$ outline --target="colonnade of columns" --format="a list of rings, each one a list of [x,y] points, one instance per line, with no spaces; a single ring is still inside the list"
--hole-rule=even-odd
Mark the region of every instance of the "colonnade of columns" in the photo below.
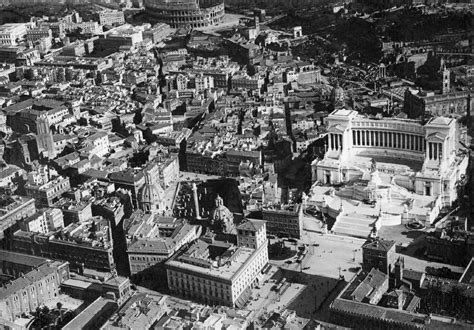
[[[332,150],[342,150],[343,145],[342,134],[338,134],[330,133],[329,136],[329,149]]]
[[[441,160],[443,156],[443,147],[442,143],[426,142],[427,146],[427,159],[432,160]]]
[[[360,130],[352,130],[352,145],[356,146],[379,147],[402,149],[421,152],[425,150],[425,145],[424,136],[404,133],[382,131]]]

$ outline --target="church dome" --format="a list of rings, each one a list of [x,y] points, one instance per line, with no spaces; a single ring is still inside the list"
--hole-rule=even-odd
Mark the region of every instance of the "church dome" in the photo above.
[[[215,207],[213,211],[212,210],[211,219],[214,221],[233,221],[233,215],[230,211],[223,203],[223,199],[218,195],[215,202]]]
[[[164,195],[164,191],[162,187],[158,184],[154,183],[149,172],[145,172],[145,183],[139,193],[138,200],[140,204],[142,209],[148,212],[158,211],[158,210],[162,209],[162,203]]]
[[[215,207],[211,214],[211,222],[214,224],[221,225],[223,233],[231,233],[235,230],[234,219],[232,212],[228,208],[224,206],[222,198],[218,195],[215,202]]]

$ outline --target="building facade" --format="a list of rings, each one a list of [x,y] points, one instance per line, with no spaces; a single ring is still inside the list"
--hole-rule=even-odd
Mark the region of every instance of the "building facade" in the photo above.
[[[37,29],[29,29],[27,32],[26,37],[27,41],[34,42],[45,38],[50,39],[52,38],[52,33],[51,29],[44,28],[41,28]]]
[[[22,221],[20,225],[20,228],[25,231],[32,232],[42,233],[46,234],[51,231],[64,227],[63,215],[61,210],[56,208],[51,208],[38,212]]]
[[[467,115],[474,106],[474,100],[470,91],[458,91],[448,92],[441,94],[436,94],[432,92],[428,93],[415,91],[411,91],[407,89],[404,96],[404,111],[408,114],[409,118],[427,118],[433,116],[452,116],[461,117]]]
[[[59,176],[43,184],[37,184],[27,183],[25,186],[27,196],[32,198],[36,201],[37,205],[52,207],[56,201],[58,201],[64,193],[70,191],[70,182],[68,177]]]
[[[99,21],[100,25],[109,25],[109,26],[117,24],[120,25],[125,24],[125,20],[123,11],[113,10],[108,10],[100,12],[99,13]]]
[[[69,262],[42,260],[45,262],[32,269],[21,276],[10,282],[0,288],[0,318],[10,321],[14,321],[23,315],[35,312],[37,308],[57,299],[60,292],[60,284],[69,278]],[[26,259],[25,262],[29,264],[29,256],[16,253],[9,257],[16,257],[19,264],[23,263],[22,259]]]
[[[12,250],[31,255],[38,256],[55,260],[65,260],[71,263],[72,266],[80,268],[86,266],[89,268],[104,271],[111,271],[116,268],[113,256],[113,242],[110,227],[104,223],[95,218],[95,225],[90,221],[86,223],[78,224],[72,224],[65,228],[54,233],[45,234],[24,232],[20,230],[14,233],[10,239],[10,243]],[[92,239],[90,236],[93,226],[95,226],[94,235],[98,238]]]
[[[0,201],[0,238],[3,238],[4,232],[7,229],[15,225],[19,221],[32,215],[36,212],[35,202],[34,199],[25,197],[17,196],[4,196]]]
[[[182,296],[203,301],[208,304],[215,304],[241,307],[250,299],[252,286],[259,282],[262,271],[268,262],[268,254],[265,222],[256,220],[250,220],[237,227],[238,246],[222,242],[206,242],[202,240],[198,240],[185,251],[174,256],[165,264],[168,278],[168,286],[171,291]],[[211,260],[210,251],[214,246],[223,253]]]
[[[369,171],[372,162],[376,162],[378,171],[386,184],[398,185],[421,196],[429,196],[440,197],[443,205],[451,205],[457,198],[458,191],[457,186],[466,172],[468,161],[467,153],[459,148],[459,129],[456,119],[444,117],[433,118],[425,124],[415,120],[401,119],[396,118],[372,119],[359,115],[356,111],[348,110],[336,110],[327,117],[328,134],[328,142],[327,151],[323,160],[313,163],[313,177],[318,181],[326,184],[345,183],[362,179]]]
[[[267,233],[279,236],[301,238],[303,231],[303,220],[302,213],[303,209],[299,203],[294,205],[283,206],[278,208],[274,207],[264,207],[262,210],[262,216],[266,223]]]
[[[201,227],[199,226],[185,224],[179,226],[173,230],[171,236],[157,237],[147,237],[133,241],[127,250],[130,268],[130,274],[134,275],[138,273],[165,261],[168,259],[183,246],[197,239],[201,233]],[[163,232],[159,230],[150,230],[149,233],[158,232]]]
[[[0,45],[14,46],[18,44],[27,34],[27,25],[24,23],[9,23],[0,26]]]
[[[395,262],[396,258],[395,249],[395,242],[386,240],[377,240],[367,243],[362,247],[363,259],[363,269],[369,272],[373,268],[377,269],[388,275],[392,272],[392,266]]]

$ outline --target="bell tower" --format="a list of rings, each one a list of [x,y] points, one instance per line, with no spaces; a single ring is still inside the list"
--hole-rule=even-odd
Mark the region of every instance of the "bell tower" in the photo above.
[[[443,65],[442,70],[442,94],[446,94],[450,92],[450,70],[445,67],[447,66]]]

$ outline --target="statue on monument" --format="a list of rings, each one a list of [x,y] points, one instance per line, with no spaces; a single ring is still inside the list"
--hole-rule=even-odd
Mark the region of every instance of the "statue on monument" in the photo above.
[[[372,158],[370,168],[370,172],[371,174],[377,171],[377,164],[375,160],[373,159]]]

